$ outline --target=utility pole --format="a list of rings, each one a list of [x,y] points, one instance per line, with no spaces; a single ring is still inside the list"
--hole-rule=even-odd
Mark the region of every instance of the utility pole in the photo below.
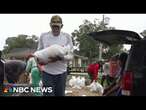
[[[99,61],[103,60],[102,59],[102,50],[103,44],[101,42],[99,45]],[[104,24],[104,16],[103,14],[102,25],[102,29],[103,31],[105,27]]]
[[[103,14],[102,25],[102,29],[103,31],[106,30],[105,28],[105,24],[106,26],[109,22],[109,18],[107,16],[106,19],[104,15]],[[103,45],[101,42],[99,45],[99,61],[103,60],[102,59],[102,55]]]

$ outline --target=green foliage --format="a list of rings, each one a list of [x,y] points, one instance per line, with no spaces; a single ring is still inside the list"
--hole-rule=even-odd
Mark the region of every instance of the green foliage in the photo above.
[[[102,21],[98,21],[96,18],[93,23],[87,20],[84,20],[83,25],[82,23],[79,27],[79,30],[74,30],[74,32],[72,33],[74,45],[79,47],[79,51],[75,50],[76,53],[78,54],[89,58],[89,60],[96,59],[98,59],[99,55],[99,42],[92,39],[91,37],[87,36],[87,34],[91,32],[95,32],[96,30],[96,32],[100,31],[104,29],[116,29],[113,27],[107,27],[105,24],[104,26]],[[109,50],[106,52],[103,51],[103,58],[108,58],[113,55],[120,52],[123,47],[122,45],[115,45],[111,47],[106,46],[108,45],[103,44],[103,50]]]
[[[30,36],[26,35],[19,35],[16,37],[8,37],[6,40],[6,46],[5,44],[3,52],[5,53],[9,53],[12,49],[19,48],[30,48],[34,49],[37,48],[38,41],[38,37],[34,35]]]
[[[146,30],[143,30],[141,33],[142,36],[146,38]]]
[[[109,47],[107,45],[108,49],[108,52],[104,52],[103,50],[103,56],[101,56],[105,59],[108,59],[112,56],[116,54],[121,53],[123,50],[123,45],[113,45]]]

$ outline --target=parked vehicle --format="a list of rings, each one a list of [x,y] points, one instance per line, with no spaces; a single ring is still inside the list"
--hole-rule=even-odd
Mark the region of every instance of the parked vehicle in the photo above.
[[[122,83],[121,87],[122,89],[122,95],[143,96],[145,96],[146,94],[146,38],[144,38],[139,34],[135,32],[126,30],[104,30],[106,31],[94,32],[89,33],[89,36],[92,36],[93,39],[107,44],[110,46],[114,44],[131,44],[131,47],[129,51],[128,57],[126,63],[126,65],[123,72]]]

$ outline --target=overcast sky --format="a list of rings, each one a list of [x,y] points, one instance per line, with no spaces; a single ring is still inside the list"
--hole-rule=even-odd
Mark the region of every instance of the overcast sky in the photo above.
[[[5,40],[9,37],[18,36],[16,35],[22,34],[31,35],[35,35],[39,37],[42,32],[46,32],[50,30],[49,22],[52,15],[57,15],[55,14],[0,14],[0,50],[2,50],[4,45],[5,45]],[[146,14],[105,14],[104,13],[105,17],[109,17],[110,19],[109,26],[115,27],[117,29],[121,29],[135,31],[139,33],[146,29]],[[76,29],[79,29],[79,25],[81,25],[85,19],[86,19],[92,22],[95,18],[101,20],[102,20],[102,16],[103,14],[56,14],[61,16],[63,20],[64,27],[63,27],[62,31],[66,32],[70,34]]]

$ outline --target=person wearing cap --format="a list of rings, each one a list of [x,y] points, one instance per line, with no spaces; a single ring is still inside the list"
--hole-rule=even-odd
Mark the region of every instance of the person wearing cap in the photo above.
[[[43,87],[52,87],[52,91],[51,93],[45,92],[42,94],[45,96],[65,96],[65,87],[66,83],[67,69],[67,62],[71,60],[72,60],[73,56],[72,54],[73,50],[73,45],[71,36],[67,33],[61,32],[62,27],[63,29],[63,24],[61,16],[55,15],[51,17],[50,23],[51,31],[44,33],[42,33],[39,39],[38,46],[38,50],[41,50],[46,48],[50,46],[56,44],[65,47],[69,47],[71,57],[65,57],[60,59],[59,57],[49,57],[49,61],[42,61],[42,60],[38,58],[38,62],[42,64],[44,64],[44,69],[42,73],[42,79]]]

